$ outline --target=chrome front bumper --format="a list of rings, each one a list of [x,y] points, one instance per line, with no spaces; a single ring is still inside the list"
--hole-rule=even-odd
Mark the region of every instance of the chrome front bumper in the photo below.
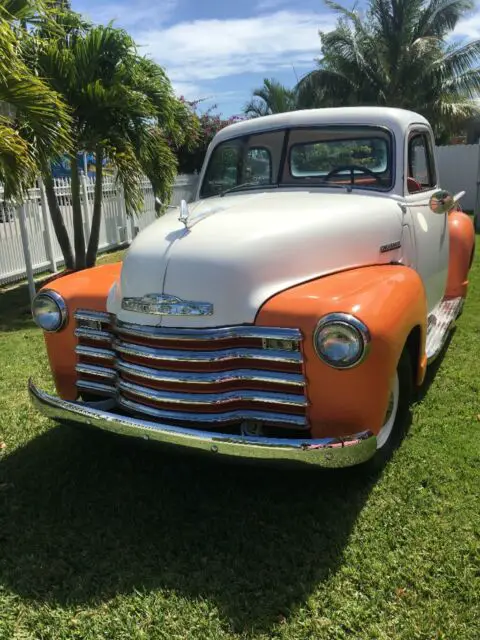
[[[115,405],[113,399],[92,403],[66,401],[39,389],[29,379],[29,393],[33,404],[42,414],[57,421],[91,426],[123,435],[158,441],[166,444],[200,450],[220,455],[267,461],[291,462],[328,468],[348,467],[364,462],[373,456],[376,450],[376,436],[368,430],[346,438],[300,439],[282,439],[240,436],[184,428],[136,418],[111,412]]]

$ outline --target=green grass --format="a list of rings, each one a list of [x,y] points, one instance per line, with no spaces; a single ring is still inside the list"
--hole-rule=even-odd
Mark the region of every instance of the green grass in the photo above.
[[[0,293],[0,438],[5,444],[0,462],[0,639],[5,640],[98,640],[268,638],[296,640],[375,639],[475,640],[480,630],[479,532],[480,480],[480,258],[473,268],[469,298],[447,351],[414,406],[410,434],[379,479],[367,479],[354,472],[320,473],[275,470],[217,463],[193,456],[178,456],[122,438],[56,426],[31,409],[25,388],[30,374],[42,386],[52,389],[42,337],[30,320],[25,286]]]

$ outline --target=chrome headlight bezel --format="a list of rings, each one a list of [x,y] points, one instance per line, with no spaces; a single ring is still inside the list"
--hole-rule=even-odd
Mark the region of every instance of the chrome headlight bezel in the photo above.
[[[54,290],[46,289],[48,290],[43,290],[33,299],[31,307],[32,316],[35,323],[45,332],[52,333],[60,331],[66,324],[68,317],[68,311],[67,306],[62,296]],[[42,325],[35,311],[35,307],[39,301],[45,300],[45,299],[54,304],[58,313],[58,322],[53,326]]]
[[[366,325],[353,315],[346,313],[331,313],[321,318],[317,324],[313,337],[314,348],[317,355],[323,362],[332,367],[338,369],[349,369],[359,365],[367,357],[370,346],[371,338],[370,333]],[[319,344],[319,340],[322,333],[325,329],[336,326],[341,327],[351,334],[359,344],[359,348],[354,358],[344,362],[330,360],[321,350]]]

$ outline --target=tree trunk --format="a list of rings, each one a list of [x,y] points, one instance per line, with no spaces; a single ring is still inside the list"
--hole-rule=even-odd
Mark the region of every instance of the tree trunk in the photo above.
[[[83,270],[86,266],[84,227],[80,195],[80,182],[78,172],[77,156],[74,154],[70,156],[71,174],[72,207],[73,211],[74,240],[75,254],[75,270]]]
[[[75,266],[74,262],[74,258],[70,241],[66,227],[63,218],[54,189],[54,181],[52,176],[47,167],[44,167],[42,174],[48,204],[53,227],[62,252],[66,268],[73,270]]]
[[[100,144],[96,146],[96,175],[94,195],[94,202],[91,229],[86,259],[86,263],[87,267],[91,267],[95,266],[98,249],[100,229],[102,211],[103,183],[103,149]]]

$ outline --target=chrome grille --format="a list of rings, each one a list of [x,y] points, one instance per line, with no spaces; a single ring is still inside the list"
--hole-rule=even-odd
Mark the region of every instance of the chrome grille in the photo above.
[[[301,332],[295,329],[243,326],[214,329],[174,329],[130,324],[117,321],[110,314],[79,309],[75,314],[77,345],[77,386],[80,392],[115,397],[118,405],[133,413],[151,416],[167,421],[215,424],[219,425],[250,421],[258,421],[273,426],[307,428],[305,384],[302,354],[300,350]]]

